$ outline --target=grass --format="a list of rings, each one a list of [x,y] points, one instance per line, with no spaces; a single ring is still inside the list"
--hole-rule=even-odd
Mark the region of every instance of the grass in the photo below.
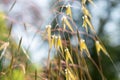
[[[56,15],[55,21],[56,19],[56,23],[53,23],[46,25],[46,30],[42,33],[41,34],[48,42],[49,46],[49,50],[47,62],[46,61],[47,65],[41,68],[36,68],[30,59],[30,58],[27,51],[21,46],[22,41],[22,37],[21,37],[18,45],[15,44],[10,37],[11,32],[12,28],[12,24],[11,26],[8,34],[7,40],[8,38],[9,45],[7,50],[10,52],[11,52],[10,64],[8,68],[4,69],[4,67],[2,67],[2,69],[0,73],[0,80],[91,80],[95,79],[94,76],[98,76],[97,80],[107,80],[107,79],[102,68],[101,59],[101,52],[105,54],[111,61],[113,64],[114,66],[114,64],[109,54],[105,48],[102,42],[97,35],[91,22],[92,17],[89,11],[86,6],[87,5],[86,3],[94,5],[96,5],[91,1],[93,0],[89,0],[86,2],[86,0],[81,0],[81,7],[83,14],[82,12],[83,18],[83,22],[82,20],[83,25],[81,25],[84,30],[80,30],[73,19],[72,12],[72,7],[70,3],[74,2],[74,0],[72,1],[68,1],[69,4],[63,4],[62,6],[56,7],[59,9],[54,9],[53,11]],[[94,42],[94,53],[90,53],[93,51],[90,51],[89,46],[86,39],[89,38]],[[0,51],[3,52],[8,47],[4,45],[8,42],[4,42],[0,41],[1,46],[0,47]],[[79,41],[77,45],[73,46],[71,42],[71,37],[74,37],[72,36],[76,36],[76,37],[75,41]],[[56,49],[54,58],[50,59],[51,51],[52,49]],[[57,18],[60,15],[62,15],[61,20],[61,24],[58,23]],[[93,58],[92,54],[96,53],[97,61],[94,59]],[[16,2],[16,0],[11,7],[9,11],[12,11],[12,9],[14,6]],[[62,1],[57,1],[56,4],[64,1],[60,0]],[[93,68],[94,69],[96,73],[92,73]],[[86,36],[85,37],[85,38],[81,36],[82,35]],[[52,24],[56,25],[55,28]],[[0,59],[1,62],[3,60],[1,59]],[[2,58],[3,58],[2,54],[1,57]],[[88,33],[91,32],[92,34]]]

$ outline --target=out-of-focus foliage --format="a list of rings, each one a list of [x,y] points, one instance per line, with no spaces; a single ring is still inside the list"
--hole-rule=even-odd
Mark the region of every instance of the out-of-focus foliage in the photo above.
[[[16,69],[14,70],[13,70],[8,74],[4,76],[0,77],[1,79],[2,80],[24,80],[24,73],[21,71]]]
[[[6,41],[7,39],[8,34],[7,36],[7,34],[8,32],[5,19],[5,14],[2,12],[0,12],[0,40],[2,40]]]
[[[21,47],[21,43],[20,45],[17,45],[17,43],[9,36],[11,36],[10,29],[9,30],[6,24],[5,16],[7,16],[2,12],[0,12],[0,80],[25,80],[25,73],[27,73],[27,70],[34,72],[35,69],[34,68],[32,64],[31,67],[27,68],[27,67],[30,63],[29,59],[28,61],[28,56],[26,52],[25,54],[25,49]],[[19,46],[20,46],[19,52],[18,50]],[[27,75],[26,78],[27,80]],[[29,77],[28,79],[30,80]]]

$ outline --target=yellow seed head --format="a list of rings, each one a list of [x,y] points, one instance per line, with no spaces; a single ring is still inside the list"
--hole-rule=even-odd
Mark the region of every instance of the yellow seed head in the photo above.
[[[51,25],[46,25],[46,29],[48,36],[49,47],[51,48],[52,47],[51,42]]]
[[[90,57],[90,54],[86,44],[84,39],[81,39],[80,42],[80,49],[82,53],[84,49],[85,50],[88,57]]]
[[[55,47],[57,50],[58,46],[58,36],[55,36]]]
[[[60,36],[60,34],[58,37],[58,45],[61,49],[63,53],[63,51],[62,41]]]
[[[66,14],[70,16],[72,19],[72,15],[71,6],[69,3],[67,6],[66,4]]]
[[[65,23],[72,32],[73,32],[73,29],[71,25],[67,19],[66,16],[63,16],[61,20],[62,20],[64,26]]]

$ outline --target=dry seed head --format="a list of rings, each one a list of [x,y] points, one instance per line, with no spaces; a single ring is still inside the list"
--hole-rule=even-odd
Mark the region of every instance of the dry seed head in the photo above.
[[[81,51],[83,51],[84,48],[85,50],[85,40],[83,39],[81,39],[80,42]]]
[[[51,40],[51,25],[46,25],[46,31],[48,35],[48,40],[50,49],[52,47]]]
[[[68,72],[67,68],[66,70],[65,68],[65,74],[69,73]]]
[[[58,39],[58,36],[55,36],[55,41],[59,40]]]
[[[68,50],[68,48],[66,48],[65,51],[66,53]]]
[[[55,43],[55,35],[52,35],[51,38],[51,45],[52,47]]]
[[[90,56],[90,54],[86,44],[84,39],[81,39],[80,42],[80,49],[83,53],[83,50],[86,50],[86,53],[89,58]]]
[[[80,41],[84,43],[86,41],[84,39],[80,39],[82,40]]]
[[[51,28],[51,25],[46,25],[46,28]]]
[[[57,41],[58,40],[58,36],[55,36],[55,40]]]
[[[84,19],[87,24],[94,33],[95,33],[95,30],[92,24],[88,18],[88,16],[86,15],[84,15]]]
[[[100,51],[101,50],[101,46],[98,40],[97,42],[96,40],[95,44],[98,56]]]
[[[58,45],[61,45],[61,38],[59,34],[58,39]]]
[[[53,35],[52,34],[51,39],[55,39],[55,35]]]
[[[86,20],[85,21],[86,16],[84,16],[82,17],[83,21],[83,24],[82,25],[86,30],[87,33],[88,31]]]
[[[83,14],[89,16],[91,18],[92,17],[88,10],[85,6],[82,6]]]
[[[52,35],[51,38],[54,39],[55,37],[55,35]]]
[[[62,51],[63,54],[63,49],[62,42],[60,34],[58,37],[58,44],[57,42],[58,46],[59,47],[60,47]]]
[[[107,51],[104,47],[105,46],[103,46],[98,42],[100,41],[96,41],[96,49],[99,56],[100,49],[101,50],[102,50],[104,54],[108,56],[109,58],[109,55]]]
[[[54,38],[55,36],[55,40],[58,39],[58,36],[55,35]]]
[[[64,25],[66,24],[71,31],[73,32],[73,29],[71,25],[67,19],[66,16],[63,16],[61,20],[62,20]]]
[[[58,48],[58,43],[57,45],[58,40],[58,36],[55,36],[55,48]]]
[[[72,15],[71,6],[69,3],[67,6],[66,4],[66,14],[70,16],[72,19]]]
[[[66,18],[66,16],[63,16],[61,19],[63,22]]]
[[[100,44],[99,41],[96,41],[96,44]]]
[[[67,63],[69,59],[70,61],[73,65],[73,61],[70,53],[68,49],[68,48],[65,49],[66,57],[66,63]]]
[[[87,15],[84,15],[84,18],[87,18]]]
[[[82,0],[82,1],[83,6],[86,2],[86,0]]]
[[[67,3],[66,8],[71,7],[71,6],[72,5],[68,4]]]

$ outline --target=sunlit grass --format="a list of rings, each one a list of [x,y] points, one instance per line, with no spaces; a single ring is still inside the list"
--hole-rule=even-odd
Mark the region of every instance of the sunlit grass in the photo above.
[[[83,25],[81,25],[84,29],[85,27],[85,31],[79,30],[79,27],[78,27],[73,19],[71,5],[70,3],[74,2],[74,0],[72,1],[68,1],[68,4],[63,4],[62,6],[58,7],[60,9],[55,9],[56,15],[58,16],[62,14],[61,20],[61,24],[59,23],[58,23],[56,17],[55,19],[57,23],[51,23],[47,25],[46,26],[46,30],[44,31],[44,35],[41,34],[46,41],[47,39],[47,41],[49,45],[48,58],[46,61],[47,65],[46,65],[41,68],[36,68],[30,59],[30,57],[28,54],[27,50],[26,50],[21,46],[22,40],[22,36],[20,39],[18,45],[11,41],[9,41],[13,39],[10,37],[12,26],[11,26],[7,37],[5,38],[9,40],[7,41],[0,41],[0,52],[2,52],[2,54],[0,56],[0,61],[4,57],[5,51],[11,53],[11,57],[9,65],[5,70],[4,67],[0,67],[3,69],[0,72],[0,80],[91,80],[94,78],[91,76],[92,68],[95,68],[101,79],[102,80],[106,80],[106,78],[102,69],[101,58],[101,51],[111,60],[114,66],[115,66],[109,54],[105,48],[103,44],[97,35],[95,31],[94,27],[91,22],[92,16],[86,6],[86,1],[90,4],[94,4],[92,0],[82,0],[81,3],[82,6],[81,7],[83,14]],[[79,36],[81,35],[85,35],[86,37],[90,37],[93,41],[95,45],[94,44],[95,49],[94,49],[97,54],[98,60],[100,62],[95,61],[92,57],[92,54],[88,47],[92,45],[87,45],[86,38]],[[70,40],[73,35],[77,36],[76,41],[78,41],[78,44],[75,46],[72,45]],[[50,59],[50,57],[52,49],[55,49],[55,53],[54,58]],[[11,7],[9,11],[11,11],[14,6],[16,2],[16,0]],[[59,27],[55,27],[51,24],[54,24],[58,26]],[[89,30],[93,35],[89,34]],[[58,3],[63,1],[59,1],[55,3]],[[56,31],[57,33],[57,34],[55,33]]]

